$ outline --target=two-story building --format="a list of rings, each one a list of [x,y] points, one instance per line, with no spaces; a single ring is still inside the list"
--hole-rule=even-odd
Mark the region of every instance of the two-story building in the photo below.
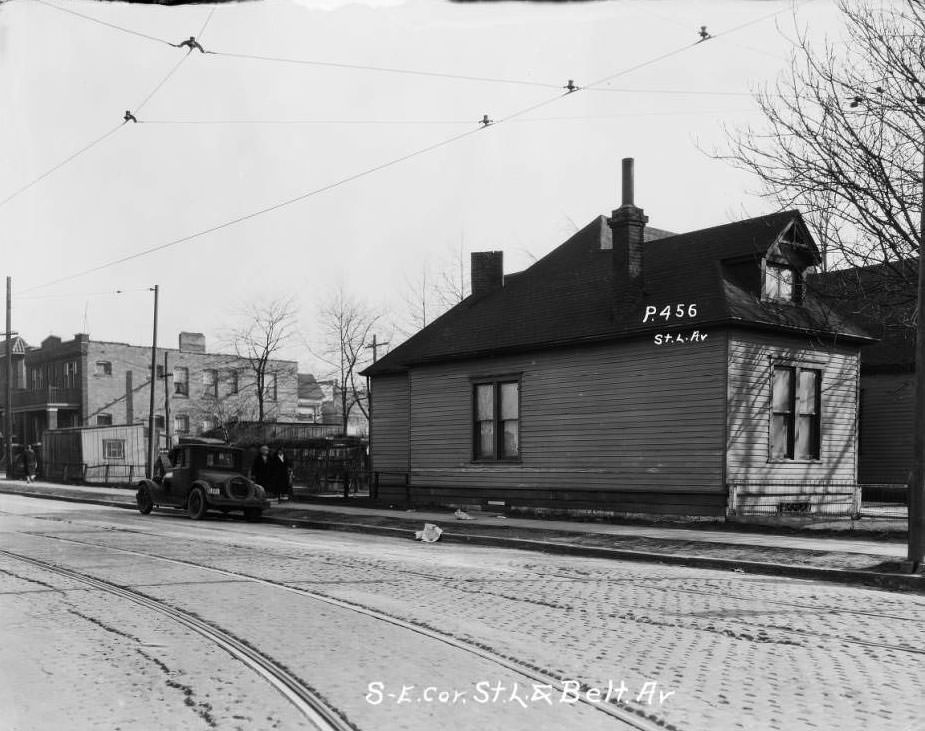
[[[151,347],[93,340],[86,334],[77,334],[69,342],[51,335],[37,347],[28,347],[22,339],[13,342],[13,435],[19,442],[40,442],[44,430],[67,427],[148,423],[151,379]],[[163,434],[196,435],[210,430],[224,422],[256,418],[256,377],[249,361],[237,355],[207,352],[202,334],[185,332],[179,334],[179,348],[158,348],[155,373],[155,425]],[[264,391],[265,420],[296,419],[298,399],[297,362],[273,359],[267,363]],[[0,357],[0,386],[5,387],[5,367]]]
[[[502,251],[472,254],[472,295],[365,370],[372,383],[371,453],[383,500],[468,505],[490,504],[515,508],[722,516],[729,510],[729,485],[754,484],[767,494],[780,490],[782,504],[803,486],[856,481],[859,350],[871,337],[808,292],[804,277],[822,260],[815,242],[798,211],[786,211],[683,234],[647,236],[647,217],[633,202],[632,160],[625,160],[622,205],[608,218],[601,216],[523,272],[505,276]]]

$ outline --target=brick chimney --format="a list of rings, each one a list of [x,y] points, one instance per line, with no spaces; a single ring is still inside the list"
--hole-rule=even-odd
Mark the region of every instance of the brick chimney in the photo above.
[[[643,210],[634,204],[633,158],[623,158],[622,163],[622,205],[612,212],[612,216],[608,222],[612,231],[613,266],[614,266],[616,293],[625,306],[637,304],[642,295],[643,285],[643,245],[645,226],[648,220]]]
[[[502,287],[504,278],[503,269],[503,251],[492,251],[490,252],[471,252],[471,287],[473,296],[481,296]]]
[[[189,353],[206,353],[206,346],[205,337],[203,333],[179,332],[179,351]]]

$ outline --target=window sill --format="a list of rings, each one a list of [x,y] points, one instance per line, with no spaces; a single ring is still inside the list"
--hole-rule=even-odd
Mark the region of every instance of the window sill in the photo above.
[[[776,458],[767,460],[767,464],[821,464],[822,460],[818,458],[808,458],[804,459],[790,458]]]
[[[470,461],[470,464],[475,465],[517,465],[522,464],[522,459],[518,457],[519,458],[488,458],[474,459]]]

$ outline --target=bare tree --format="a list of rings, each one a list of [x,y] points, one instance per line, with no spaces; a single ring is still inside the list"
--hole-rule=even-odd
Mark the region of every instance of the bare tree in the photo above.
[[[445,249],[435,266],[425,261],[414,277],[405,276],[402,296],[404,303],[404,317],[400,317],[396,328],[404,337],[409,337],[424,327],[467,297],[470,291],[470,275],[466,252],[461,241],[458,247]]]
[[[344,435],[346,434],[351,413],[357,408],[368,419],[368,394],[359,372],[373,360],[370,345],[374,327],[380,319],[366,304],[349,295],[342,285],[329,295],[320,308],[321,342],[320,347],[314,351],[316,356],[330,368],[330,375],[334,381],[334,394]]]
[[[764,117],[762,128],[749,127],[730,134],[730,151],[717,155],[756,175],[782,208],[800,207],[819,233],[830,265],[836,268],[878,265],[865,280],[865,287],[889,289],[892,298],[915,290],[916,270],[900,262],[916,255],[919,239],[919,215],[922,205],[922,156],[925,145],[925,6],[921,0],[904,0],[881,4],[839,0],[847,35],[844,42],[827,41],[817,49],[802,32],[796,39],[790,67],[774,87],[756,96]]]
[[[274,363],[280,350],[286,346],[294,335],[296,322],[294,301],[292,297],[276,299],[265,303],[257,303],[246,306],[242,312],[242,324],[231,331],[229,338],[237,356],[246,360],[248,365],[247,382],[240,386],[245,389],[252,388],[256,400],[258,422],[263,423],[266,416],[266,401],[275,400],[278,372]]]

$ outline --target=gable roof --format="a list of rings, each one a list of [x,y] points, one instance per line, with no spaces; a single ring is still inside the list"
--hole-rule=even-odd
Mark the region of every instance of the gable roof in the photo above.
[[[20,336],[16,335],[11,337],[10,342],[10,349],[13,355],[23,355],[28,350],[34,349]],[[0,341],[0,358],[6,358],[7,346],[6,339],[2,338]]]
[[[645,242],[643,250],[644,292],[639,306],[619,309],[614,272],[611,233],[607,218],[601,215],[560,246],[522,272],[504,277],[504,286],[478,297],[470,296],[364,371],[366,376],[401,371],[415,364],[667,332],[676,328],[679,323],[655,318],[643,323],[644,307],[695,303],[698,316],[680,322],[684,330],[724,324],[769,328],[783,332],[834,335],[857,341],[869,340],[868,334],[810,295],[800,304],[766,302],[727,272],[723,262],[752,261],[757,268],[763,255],[789,231],[795,231],[818,262],[819,254],[798,211],[787,211]]]

